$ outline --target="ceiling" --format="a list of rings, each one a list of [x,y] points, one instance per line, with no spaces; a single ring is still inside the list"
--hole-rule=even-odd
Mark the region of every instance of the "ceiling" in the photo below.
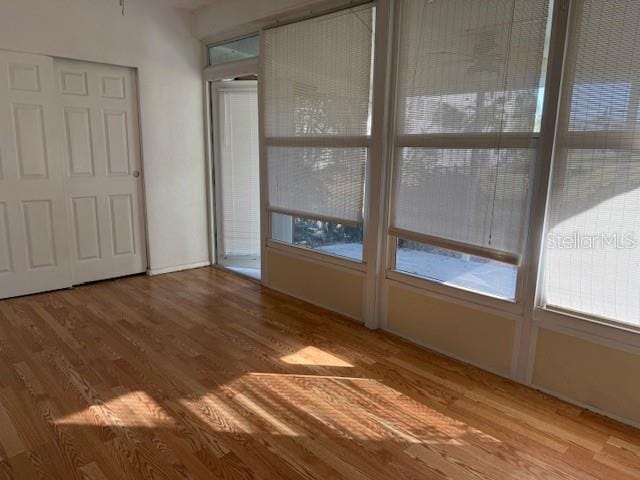
[[[214,3],[218,0],[168,0],[176,6],[176,7],[190,10],[194,10]]]
[[[150,2],[147,0],[148,3],[152,3],[158,6],[179,8],[191,11],[194,11],[202,7],[210,5],[220,0],[153,0]],[[133,2],[141,2],[145,0],[126,0]],[[118,3],[117,0],[111,0],[116,4]]]

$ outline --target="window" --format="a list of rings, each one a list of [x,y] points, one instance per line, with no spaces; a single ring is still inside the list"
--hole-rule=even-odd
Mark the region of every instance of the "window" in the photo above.
[[[441,292],[450,287],[449,292],[465,299],[490,297],[486,302],[508,311],[520,311],[520,306],[507,306],[522,299],[519,287],[540,301],[534,308],[542,315],[577,313],[582,317],[640,327],[640,41],[635,26],[640,23],[640,3],[637,0],[572,0],[569,13],[567,3],[552,0],[399,0],[393,66],[393,149],[390,158],[372,158],[372,48],[374,39],[375,7],[363,5],[264,31],[262,130],[270,240],[364,263],[361,268],[377,268],[375,261],[363,258],[365,180],[386,170],[386,162],[390,162],[390,198],[380,214],[376,204],[370,211],[373,227],[388,220],[390,278]],[[532,279],[539,273],[542,283],[520,281],[521,266],[529,265]],[[381,186],[372,177],[367,196],[378,202]],[[553,47],[552,85],[545,85],[549,53]],[[543,230],[545,235],[540,265],[536,262]],[[369,169],[372,159],[384,164],[385,169]],[[536,199],[536,214],[532,216],[532,197]],[[543,121],[543,105],[550,107]]]
[[[403,0],[399,32],[399,59],[397,81],[396,157],[394,161],[390,234],[399,239],[394,269],[445,284],[511,300],[515,298],[517,271],[524,245],[532,169],[535,161],[541,112],[542,74],[544,70],[549,4],[546,0],[505,0],[428,2],[421,0]]]
[[[264,34],[263,71],[264,115],[264,144],[266,149],[268,209],[271,213],[272,239],[362,261],[362,232],[365,178],[369,157],[369,141],[371,117],[372,49],[374,10],[371,5],[363,5],[303,21],[266,30]],[[290,224],[281,229],[279,224]],[[336,251],[338,243],[342,250]]]
[[[242,60],[256,57],[259,55],[260,41],[259,35],[251,36],[235,40],[218,45],[209,46],[209,65],[214,66],[229,62]]]
[[[362,224],[351,225],[291,216],[277,213],[272,213],[272,238],[277,241],[337,256],[359,261],[363,260],[363,231]]]
[[[610,2],[586,0],[574,4],[568,37],[564,79],[548,210],[543,297],[544,306],[640,326],[640,204],[640,59],[637,26],[640,21],[640,3],[631,0]]]
[[[517,267],[510,264],[457,251],[436,247],[422,243],[398,238],[396,265],[398,271],[429,279],[443,284],[474,292],[478,292],[501,299],[514,300],[516,292],[515,288],[517,276]]]

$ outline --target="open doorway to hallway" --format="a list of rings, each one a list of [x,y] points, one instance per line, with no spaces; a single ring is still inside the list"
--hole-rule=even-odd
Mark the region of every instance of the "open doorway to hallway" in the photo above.
[[[260,186],[257,76],[249,75],[211,83],[212,113],[214,155],[215,247],[217,264],[237,272],[257,279],[261,279],[260,236]]]

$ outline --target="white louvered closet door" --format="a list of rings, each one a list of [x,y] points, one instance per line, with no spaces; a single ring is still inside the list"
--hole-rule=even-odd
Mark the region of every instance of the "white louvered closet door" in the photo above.
[[[53,58],[0,51],[0,298],[4,298],[69,287],[72,283],[68,245],[67,222],[63,184],[62,124],[57,117],[58,112],[55,89]]]
[[[220,204],[217,210],[221,216],[218,220],[218,248],[224,259],[235,257],[260,257],[260,192],[257,83],[253,81],[220,82],[214,86],[218,112],[218,150],[216,170],[216,199]]]

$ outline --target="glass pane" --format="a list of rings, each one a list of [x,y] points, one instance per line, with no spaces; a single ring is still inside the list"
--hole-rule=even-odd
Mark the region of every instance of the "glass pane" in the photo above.
[[[640,2],[633,0],[602,1],[598,0],[584,0],[577,3],[567,43],[564,78],[557,138],[551,183],[544,269],[545,276],[543,305],[550,306],[633,325],[640,326],[640,157],[638,149],[638,134],[640,127],[640,74],[638,24],[640,20]]]
[[[481,1],[453,0],[443,1],[403,0],[402,22],[399,30],[398,127],[401,134],[428,134],[482,132],[533,132],[536,127],[536,112],[541,99],[548,22],[549,0],[485,0]]]
[[[268,147],[267,152],[269,205],[276,209],[299,212],[312,218],[316,216],[341,219],[345,221],[358,222],[362,220],[364,193],[365,173],[368,156],[368,148]]]
[[[209,64],[212,66],[234,61],[257,57],[259,54],[259,50],[260,44],[259,35],[256,35],[236,40],[220,45],[209,47]]]
[[[285,243],[358,261],[362,261],[363,255],[363,225],[353,226],[305,218],[291,216],[278,213],[272,213],[272,239]]]
[[[398,239],[398,245],[396,259],[396,270],[414,275],[447,285],[503,299],[515,300],[517,277],[517,267],[512,265],[489,259],[433,246],[413,241]]]
[[[527,208],[530,171],[535,157],[535,149],[456,149],[402,148],[395,183],[395,197],[393,205],[393,227],[492,249],[519,253],[522,245]]]
[[[556,156],[555,174],[552,183],[545,263],[545,304],[640,326],[640,250],[638,234],[640,230],[640,153],[612,150],[571,149]]]
[[[364,136],[370,133],[372,58],[374,11],[370,4],[267,30],[264,34],[263,74],[265,131],[266,137],[317,136]]]

